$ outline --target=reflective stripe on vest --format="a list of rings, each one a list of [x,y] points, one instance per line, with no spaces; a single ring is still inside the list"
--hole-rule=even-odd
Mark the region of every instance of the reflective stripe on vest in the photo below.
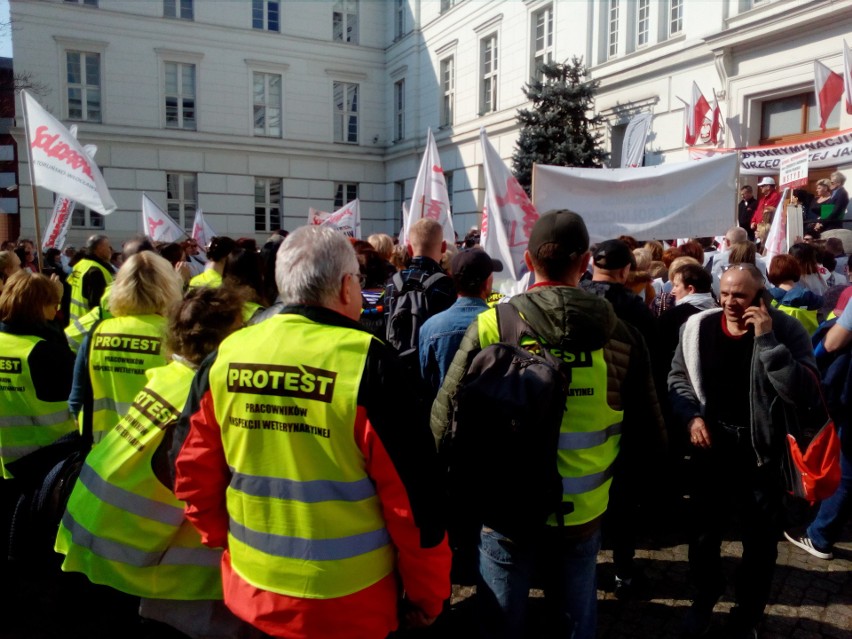
[[[215,415],[222,429],[223,450],[233,476],[225,494],[230,520],[228,544],[233,570],[254,587],[290,596],[324,599],[348,595],[371,586],[392,572],[395,554],[386,530],[380,503],[365,469],[365,459],[355,440],[354,429],[358,413],[357,396],[372,336],[364,331],[319,324],[296,314],[274,315],[262,324],[243,329],[224,340],[208,376]]]
[[[101,319],[110,319],[112,316],[108,309],[108,301],[110,292],[112,288],[112,284],[108,284],[101,299],[100,304],[83,315],[82,317],[74,318],[64,330],[69,346],[74,353],[77,353],[84,338],[91,330],[94,325]]]
[[[137,596],[165,599],[218,599],[222,598],[220,570],[221,550],[204,548],[197,532],[184,516],[184,505],[154,475],[151,464],[153,455],[168,430],[173,427],[184,405],[194,374],[193,370],[180,362],[149,371],[149,381],[137,395],[120,421],[89,454],[73,490],[57,536],[56,550],[66,555],[62,570],[83,572],[92,580]]]
[[[93,411],[93,438],[96,443],[117,424],[147,380],[146,371],[166,364],[161,352],[167,320],[160,315],[141,315],[116,317],[102,321],[92,333],[90,338],[92,342],[89,354],[89,372],[92,385]]]
[[[83,277],[92,269],[96,269],[100,270],[104,277],[106,285],[109,285],[113,280],[113,274],[99,262],[89,258],[83,258],[75,264],[67,278],[67,282],[71,288],[69,312],[69,318],[72,322],[77,319],[88,313],[91,309],[83,294]]]
[[[13,477],[6,468],[7,464],[55,441],[64,435],[74,430],[74,422],[65,401],[47,402],[38,399],[32,379],[28,359],[33,349],[42,339],[35,336],[13,334],[0,332],[0,476],[7,479]]]
[[[563,480],[563,500],[572,502],[575,510],[564,518],[565,525],[579,525],[595,519],[605,512],[608,503],[613,464],[618,454],[622,425],[623,411],[613,409],[608,403],[608,368],[603,349],[595,351],[566,351],[551,347],[551,353],[563,360],[572,370],[572,379],[562,423],[559,444],[558,468]],[[499,337],[495,311],[491,309],[477,316],[479,337],[482,348],[497,342]],[[522,344],[533,343],[532,338],[523,338]],[[555,517],[548,524],[556,525]]]

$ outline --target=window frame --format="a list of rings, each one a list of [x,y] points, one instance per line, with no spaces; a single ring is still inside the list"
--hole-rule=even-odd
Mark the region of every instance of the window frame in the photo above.
[[[103,56],[101,52],[82,49],[67,48],[63,50],[65,63],[64,86],[65,110],[68,121],[102,123],[103,119],[104,94],[103,87]],[[79,66],[81,82],[77,83],[70,82],[68,74],[69,57],[72,53],[80,56]],[[95,56],[97,60],[98,74],[98,85],[88,84],[88,72],[86,60],[86,56]],[[97,119],[88,118],[89,106],[90,102],[88,98],[92,86],[97,88],[99,102]],[[70,92],[75,89],[80,91],[80,117],[74,117],[71,113],[71,103]]]
[[[333,210],[335,211],[341,208],[350,202],[359,198],[359,193],[360,187],[359,183],[334,182]],[[354,197],[349,196],[354,192]]]
[[[395,28],[394,42],[400,39],[407,33],[405,28],[406,24],[406,12],[407,0],[395,0],[394,7],[394,30]]]
[[[198,174],[193,172],[169,171],[166,175],[166,212],[177,225],[187,232],[191,231],[198,205]],[[170,197],[170,176],[178,179],[178,198]],[[187,198],[186,185],[191,178],[192,182],[192,198]],[[174,207],[177,207],[177,218],[174,212]]]
[[[166,59],[163,62],[163,118],[164,128],[168,129],[197,131],[199,118],[198,103],[198,64],[193,61]],[[191,97],[183,91],[184,81],[183,71],[184,67],[191,67],[193,74],[193,84]],[[176,91],[173,95],[169,93],[167,85],[168,69],[169,65],[175,65]],[[184,119],[184,112],[186,108],[185,100],[191,99],[192,103],[193,115],[192,126],[185,126]],[[174,125],[169,125],[169,106],[168,102],[170,98],[174,98],[178,124]]]
[[[611,59],[617,57],[619,53],[620,22],[621,12],[620,0],[609,0],[606,6],[606,27],[606,43],[607,59]]]
[[[635,45],[637,49],[650,45],[651,27],[651,0],[637,0],[636,9],[636,40]]]
[[[394,82],[393,88],[394,94],[393,98],[394,114],[394,142],[405,140],[405,77]]]
[[[555,48],[554,33],[554,4],[549,4],[532,13],[531,20],[531,78],[543,82],[543,76],[540,70],[542,64],[548,64],[552,62]],[[539,39],[538,34],[540,17],[545,17],[543,24],[543,46],[539,48]]]
[[[98,8],[99,4],[98,0],[64,0],[63,4],[76,4],[81,6],[85,6],[94,8]]]
[[[193,0],[163,0],[163,17],[165,18],[190,21],[194,21],[194,4]],[[171,6],[171,12],[168,10]]]
[[[359,116],[360,96],[360,83],[354,82],[333,80],[332,85],[332,98],[333,118],[332,135],[334,143],[360,145],[360,120]],[[353,111],[346,108],[348,104],[348,90],[353,86],[355,91],[354,98],[355,107]],[[343,109],[338,109],[336,97],[338,89],[339,84],[343,92]],[[351,124],[349,120],[354,117],[355,121],[355,139],[351,140],[347,139]],[[338,138],[338,131],[337,127],[338,121],[340,117],[340,138]]]
[[[283,74],[264,70],[252,69],[251,83],[252,121],[252,135],[256,137],[283,138],[283,87],[284,83]],[[269,105],[271,82],[274,78],[278,78],[278,128],[277,132],[270,131],[268,111],[277,107]],[[263,103],[258,103],[256,88],[258,76],[262,76],[264,84]],[[265,111],[263,131],[258,133],[257,114],[258,107],[262,107]]]
[[[272,33],[281,33],[281,11],[283,3],[279,0],[252,0],[251,26],[253,30],[264,31]],[[270,28],[271,16],[274,8],[276,14],[277,14],[275,28]],[[260,12],[260,26],[257,25],[257,13]]]
[[[84,229],[105,230],[105,216],[77,203],[72,211],[71,218],[70,228],[75,229]],[[77,222],[82,215],[82,224]],[[93,220],[99,220],[99,223],[94,223]]]
[[[817,123],[815,129],[808,129],[811,109],[817,110],[816,104],[810,105],[811,97],[816,103],[816,97],[813,90],[807,91],[760,101],[759,105],[760,113],[760,135],[759,144],[764,145],[792,143],[826,135],[840,130],[839,117],[842,99],[831,113],[838,112],[838,124],[834,126],[827,126],[824,133],[819,127],[817,114]],[[791,100],[795,98],[800,98],[800,132],[764,137],[764,123],[766,119],[766,109],[768,105],[785,100]]]
[[[667,17],[667,29],[669,38],[676,36],[683,33],[683,25],[685,6],[684,0],[669,0],[669,3]],[[675,16],[675,12],[677,12],[677,16]],[[676,24],[678,28],[674,28]]]
[[[479,77],[480,81],[479,102],[479,115],[497,112],[499,72],[499,48],[498,35],[496,31],[480,38],[480,52]]]
[[[455,54],[444,57],[439,62],[441,90],[440,127],[450,127],[454,125],[455,101]]]
[[[359,45],[359,17],[360,9],[358,0],[336,0],[332,7],[332,40],[346,44]],[[341,26],[339,33],[336,28],[339,19]]]
[[[284,198],[283,179],[278,177],[260,177],[256,176],[254,186],[254,226],[255,232],[272,232],[281,228],[283,223],[283,202]],[[258,201],[258,187],[262,184],[263,188],[263,201]],[[259,228],[259,213],[262,209],[264,228]],[[273,185],[277,185],[277,204],[273,199]],[[275,222],[273,211],[277,211],[277,226]]]

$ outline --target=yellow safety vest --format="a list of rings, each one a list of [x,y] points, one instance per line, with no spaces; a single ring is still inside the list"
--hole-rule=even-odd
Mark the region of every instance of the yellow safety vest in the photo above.
[[[220,564],[222,551],[203,546],[199,534],[184,516],[184,503],[158,481],[151,468],[152,457],[168,430],[176,423],[188,395],[195,371],[182,363],[174,362],[148,372],[149,382],[139,393],[120,422],[88,456],[71,495],[57,535],[55,550],[65,555],[62,571],[83,573],[92,581],[140,597],[187,600],[222,599]]]
[[[83,278],[88,271],[94,267],[103,273],[107,286],[113,281],[113,275],[110,271],[97,261],[88,258],[84,258],[77,262],[68,276],[67,281],[71,289],[69,312],[69,319],[71,323],[88,313],[91,309],[83,294]]]
[[[819,323],[816,310],[810,310],[806,308],[795,307],[779,304],[777,300],[773,300],[772,305],[775,309],[788,315],[799,321],[810,336],[817,330]]]
[[[564,517],[564,525],[580,525],[601,516],[607,508],[614,463],[618,454],[622,427],[623,411],[613,409],[607,401],[608,383],[608,367],[603,350],[569,352],[550,347],[550,352],[564,361],[573,372],[559,439],[558,468],[563,482],[563,502],[573,502],[574,511]],[[499,341],[496,310],[490,309],[477,316],[480,343],[483,348]],[[523,338],[522,345],[535,343],[531,338]],[[556,525],[555,517],[550,518],[549,525]]]
[[[225,497],[230,518],[228,544],[233,569],[241,578],[258,588],[294,597],[325,599],[349,595],[375,584],[393,571],[394,555],[374,486],[365,469],[365,459],[354,439],[357,397],[371,337],[367,332],[316,323],[297,314],[278,315],[234,334],[223,342],[208,377],[217,421],[221,425],[224,454],[233,474]]]
[[[136,394],[146,383],[146,370],[165,365],[166,361],[161,353],[162,342],[166,331],[167,320],[159,315],[120,316],[106,320],[97,325],[90,337],[89,372],[92,385],[93,409],[93,442],[98,443],[105,434],[115,426],[127,411]]]
[[[99,320],[111,318],[112,314],[109,310],[109,295],[113,285],[111,282],[107,286],[98,306],[94,308],[81,317],[71,321],[64,331],[70,349],[76,354],[85,336]]]
[[[34,336],[0,333],[0,470],[3,478],[8,479],[13,475],[5,468],[7,464],[55,441],[76,428],[66,401],[46,402],[37,398],[28,363],[29,355],[41,338]]]
[[[200,274],[190,279],[189,286],[190,288],[201,287],[218,287],[222,285],[222,275],[212,268],[208,268]]]

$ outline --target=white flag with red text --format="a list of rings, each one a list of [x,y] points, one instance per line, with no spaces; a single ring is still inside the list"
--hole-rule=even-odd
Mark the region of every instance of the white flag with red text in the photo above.
[[[768,265],[774,256],[788,252],[787,219],[785,203],[789,189],[785,188],[774,213],[771,226],[766,239],[764,258]]]
[[[209,244],[212,238],[216,236],[216,232],[212,228],[205,220],[202,209],[198,208],[195,215],[191,236],[197,243],[201,247],[207,247]]]
[[[526,193],[507,167],[487,137],[485,129],[480,128],[480,137],[483,153],[483,163],[485,179],[485,194],[483,215],[481,227],[481,245],[491,258],[500,260],[504,265],[503,277],[519,282],[528,271],[523,257],[528,245],[530,232],[539,215]]]
[[[333,213],[324,212],[313,208],[309,208],[309,217],[308,221],[309,225],[322,225],[334,227],[348,237],[353,238],[360,239],[361,233],[360,204],[359,199],[355,199]]]
[[[149,236],[152,240],[159,242],[175,242],[183,238],[187,234],[168,214],[161,209],[144,193],[142,195],[142,216],[144,233]]]
[[[446,183],[435,141],[430,127],[427,134],[427,142],[423,157],[414,187],[408,216],[405,224],[403,242],[407,242],[411,226],[421,218],[427,218],[434,219],[442,226],[444,239],[448,244],[455,243],[455,238]]]
[[[687,117],[685,141],[687,145],[692,146],[696,144],[701,136],[701,132],[706,116],[711,110],[709,104],[698,87],[697,83],[693,82],[691,96],[687,106],[686,119]]]
[[[118,207],[109,192],[105,181],[96,164],[68,129],[43,108],[23,89],[22,96],[33,183],[68,198],[104,215],[112,213]]]
[[[846,111],[848,114],[852,114],[852,50],[847,45],[844,38],[843,50],[844,66],[844,72],[843,79],[844,83],[845,105]]]
[[[833,110],[842,98],[844,93],[844,85],[843,78],[837,73],[832,71],[820,61],[814,61],[815,73],[814,77],[817,111],[820,117],[820,128],[825,131],[828,118]]]

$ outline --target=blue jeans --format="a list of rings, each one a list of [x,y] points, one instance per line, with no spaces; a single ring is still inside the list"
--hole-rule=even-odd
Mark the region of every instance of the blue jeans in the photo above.
[[[849,455],[852,442],[844,439],[845,436],[852,440],[852,434],[848,424],[840,429],[841,449],[841,481],[836,491],[832,496],[821,503],[816,517],[807,530],[807,534],[818,549],[829,551],[841,535],[845,522],[852,513],[852,460]]]
[[[480,537],[480,572],[477,594],[480,636],[490,639],[515,639],[523,636],[529,591],[535,568],[543,572],[546,601],[557,617],[550,626],[567,639],[595,639],[597,622],[596,561],[601,543],[600,530],[596,531],[591,537],[579,541],[566,539],[563,532],[556,528],[548,529],[534,539],[518,543],[489,528],[483,527]]]

